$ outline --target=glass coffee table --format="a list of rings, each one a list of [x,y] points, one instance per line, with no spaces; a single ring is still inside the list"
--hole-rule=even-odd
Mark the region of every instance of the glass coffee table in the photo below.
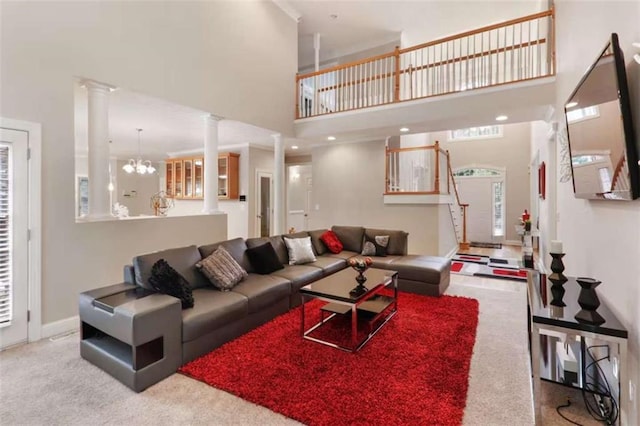
[[[396,313],[398,308],[397,304],[398,286],[397,281],[398,273],[394,271],[371,268],[364,273],[367,280],[364,284],[365,288],[359,288],[355,278],[359,274],[350,267],[341,271],[321,279],[301,288],[300,292],[302,300],[301,311],[301,330],[303,338],[350,352],[355,352],[362,348]],[[320,317],[316,324],[307,329],[306,324],[309,320],[307,310],[317,309]],[[315,307],[308,306],[313,298],[324,302]],[[323,327],[326,335],[342,337],[330,340],[322,335]],[[347,323],[347,327],[338,328],[337,323]]]

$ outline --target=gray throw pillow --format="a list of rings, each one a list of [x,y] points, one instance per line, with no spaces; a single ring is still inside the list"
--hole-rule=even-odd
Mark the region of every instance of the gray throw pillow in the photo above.
[[[196,267],[206,276],[213,285],[223,291],[227,291],[231,289],[245,277],[247,276],[247,273],[229,253],[224,247],[220,246],[208,257],[196,263]]]
[[[298,265],[316,261],[312,246],[310,237],[298,238],[288,238],[285,236],[284,240],[288,250],[289,258],[289,265]]]

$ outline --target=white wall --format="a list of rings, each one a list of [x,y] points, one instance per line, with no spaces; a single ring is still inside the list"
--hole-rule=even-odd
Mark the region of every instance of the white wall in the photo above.
[[[297,66],[297,28],[295,23],[271,2],[0,2],[1,53],[0,76],[0,110],[3,117],[42,123],[42,270],[43,324],[63,319],[77,314],[77,298],[79,292],[121,280],[121,265],[141,252],[184,244],[209,242],[225,238],[227,234],[223,216],[153,219],[144,222],[75,223],[73,76],[88,77],[187,106],[288,134],[292,132],[294,104],[294,79]]]
[[[417,254],[443,255],[449,252],[453,246],[447,248],[439,242],[440,209],[449,207],[434,205],[387,205],[383,203],[385,163],[384,141],[373,141],[362,143],[315,147],[312,154],[313,192],[312,206],[318,205],[318,210],[313,209],[310,214],[309,229],[329,228],[333,225],[356,225],[374,228],[397,229],[409,232],[409,252]]]
[[[599,296],[616,314],[629,331],[630,354],[629,360],[636,389],[640,389],[640,376],[638,370],[638,360],[640,356],[640,237],[640,200],[630,202],[590,201],[574,198],[571,182],[558,184],[558,197],[557,204],[559,219],[557,226],[559,239],[564,242],[566,275],[595,277],[603,283],[596,289]],[[631,43],[640,40],[640,3],[629,1],[604,1],[578,2],[562,0],[556,2],[557,22],[557,52],[558,64],[557,87],[557,118],[562,122],[563,104],[577,84],[585,71],[595,60],[612,32],[618,33],[627,64],[629,80],[633,86],[631,97],[633,103],[636,133],[640,127],[640,90],[638,66],[632,60],[633,50]],[[632,425],[638,418],[637,397],[630,417]]]

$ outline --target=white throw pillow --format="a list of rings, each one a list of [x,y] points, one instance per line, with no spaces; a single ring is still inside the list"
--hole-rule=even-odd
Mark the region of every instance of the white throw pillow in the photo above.
[[[289,238],[285,237],[284,240],[288,250],[289,258],[289,265],[297,265],[317,261],[313,251],[310,237],[296,238]]]

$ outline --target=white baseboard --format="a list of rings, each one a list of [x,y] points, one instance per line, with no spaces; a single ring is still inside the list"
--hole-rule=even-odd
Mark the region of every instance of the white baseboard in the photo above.
[[[445,257],[450,258],[451,258],[458,252],[459,246],[456,244],[451,250],[450,252],[445,255]]]
[[[78,315],[61,320],[41,325],[42,327],[41,338],[48,338],[62,334],[78,331],[80,324],[79,317]]]

